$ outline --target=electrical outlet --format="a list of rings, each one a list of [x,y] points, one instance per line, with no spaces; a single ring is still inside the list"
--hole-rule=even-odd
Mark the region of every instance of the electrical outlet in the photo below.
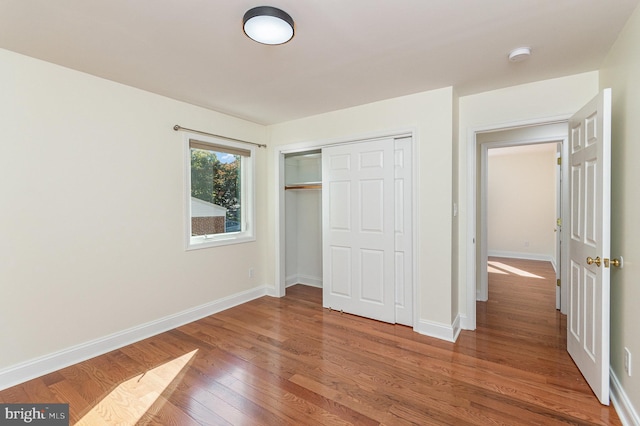
[[[249,278],[253,278],[254,274],[254,270],[253,268],[249,268]]]
[[[624,368],[628,376],[630,377],[632,372],[631,367],[631,354],[628,348],[624,347]]]

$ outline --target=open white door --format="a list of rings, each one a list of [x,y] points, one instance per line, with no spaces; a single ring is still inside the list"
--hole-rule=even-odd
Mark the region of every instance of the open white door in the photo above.
[[[562,179],[562,173],[561,162],[562,154],[561,152],[562,148],[560,145],[560,149],[556,155],[557,162],[556,173],[556,213],[557,215],[555,232],[556,242],[556,308],[557,310],[561,310],[561,289],[560,285],[562,273],[562,231],[561,227],[562,225]]]
[[[567,346],[570,354],[583,375],[602,404],[609,405],[610,277],[609,261],[610,255],[610,170],[611,148],[611,89],[605,89],[570,119],[569,125],[570,207],[570,234],[569,307],[567,321]]]
[[[387,322],[395,323],[394,242],[394,139],[378,140],[323,148],[322,155],[323,192],[322,197],[323,221],[323,306],[362,316]]]

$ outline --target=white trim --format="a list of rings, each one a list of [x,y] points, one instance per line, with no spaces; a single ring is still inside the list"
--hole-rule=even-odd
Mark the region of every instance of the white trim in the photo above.
[[[289,275],[291,276],[287,276],[285,280],[285,288],[286,288],[290,287],[299,283],[298,276],[296,275]]]
[[[519,138],[515,137],[507,141],[493,142],[486,142],[479,144],[481,153],[480,188],[480,208],[481,212],[480,221],[480,243],[479,247],[480,251],[480,284],[477,288],[478,297],[477,300],[484,301],[488,300],[488,274],[486,260],[488,260],[488,231],[487,227],[488,217],[488,193],[489,149],[553,143],[559,143],[564,147],[568,142],[567,131],[559,134],[548,134],[541,137],[529,138]],[[556,213],[559,213],[558,217],[561,217],[560,206],[556,206]],[[536,126],[544,126],[558,123],[549,123]],[[532,258],[532,260],[548,260],[546,259],[538,259]],[[517,127],[513,130],[523,128],[524,127]],[[523,259],[528,259],[528,257],[519,257]]]
[[[561,156],[565,159],[561,165],[562,186],[561,213],[560,217],[563,222],[560,231],[560,239],[565,242],[565,249],[560,251],[557,255],[559,256],[560,268],[561,273],[560,280],[566,284],[561,284],[560,293],[561,305],[560,309],[562,314],[568,314],[568,281],[569,283],[568,275],[570,268],[570,264],[567,247],[569,243],[570,239],[569,225],[570,219],[569,179],[569,139],[567,138],[562,145],[562,152]]]
[[[517,259],[531,260],[538,261],[547,261],[553,264],[554,262],[553,256],[548,254],[518,252],[504,251],[492,250],[488,252],[488,257],[499,257]]]
[[[365,134],[333,138],[316,141],[309,141],[299,142],[278,146],[275,150],[276,154],[289,154],[313,150],[336,145],[340,145],[363,142],[382,139],[395,139],[405,137],[410,137],[415,138],[416,130],[412,128],[401,128],[403,129],[392,130],[385,132],[376,132],[369,134]]]
[[[286,283],[287,288],[294,285],[299,284],[305,285],[313,287],[322,288],[322,284],[323,282],[322,277],[304,275],[302,274],[295,275],[287,276]]]
[[[552,117],[493,124],[467,128],[467,177],[466,181],[467,201],[467,230],[466,253],[467,257],[466,284],[466,317],[464,323],[465,329],[476,330],[476,310],[477,278],[476,273],[477,259],[476,234],[477,206],[476,202],[477,196],[477,149],[476,134],[491,131],[504,130],[514,128],[544,125],[568,121],[572,114],[568,114]]]
[[[614,406],[615,410],[623,425],[628,426],[640,425],[640,417],[637,412],[632,403],[626,394],[612,368],[610,368],[610,395],[611,401]]]
[[[416,326],[414,326],[414,331],[424,335],[455,343],[461,330],[460,326],[461,320],[460,314],[458,315],[451,325],[425,320],[423,319],[419,320]]]
[[[175,328],[258,298],[268,294],[269,288],[263,286],[239,293],[140,325],[74,346],[40,357],[23,362],[0,370],[0,390],[2,390],[66,367],[106,353],[147,338]]]
[[[467,183],[466,187],[467,195],[467,220],[466,263],[467,267],[466,282],[466,317],[463,323],[467,330],[476,330],[476,302],[477,298],[476,269],[477,264],[476,251],[476,220],[477,214],[476,191],[476,180],[477,174],[476,170],[477,154],[476,133],[480,130],[471,128],[467,132]]]
[[[417,131],[412,132],[412,148],[411,152],[412,158],[412,207],[412,232],[414,237],[412,239],[412,245],[413,289],[412,306],[414,330],[416,332],[415,325],[419,323],[420,315],[419,295],[422,291],[419,287],[420,279],[420,263],[417,259],[421,259],[420,250],[420,229],[421,223],[419,218],[421,218],[420,209],[420,186],[421,178],[419,165],[421,156],[420,149],[420,144],[417,135]]]
[[[479,234],[479,245],[475,245],[480,249],[480,261],[476,268],[479,269],[479,276],[480,284],[475,288],[478,293],[477,301],[488,301],[488,267],[487,263],[488,257],[488,228],[487,223],[488,219],[488,165],[488,144],[480,144],[481,155],[480,162],[480,169],[478,172],[480,175],[480,222],[480,229],[475,231]]]
[[[457,316],[460,318],[460,327],[461,331],[462,329],[466,330],[470,329],[469,327],[469,323],[468,316],[465,314],[461,314]]]
[[[255,236],[243,236],[242,233],[229,233],[225,234],[218,234],[210,239],[194,237],[191,237],[187,243],[186,251],[190,251],[235,244],[240,244],[244,243],[255,242],[256,240]]]
[[[277,293],[277,289],[275,287],[271,286],[266,286],[265,289],[265,293],[267,296],[274,297],[278,298],[282,296]]]
[[[285,194],[284,190],[285,182],[285,168],[286,170],[284,155],[281,149],[275,148],[274,153],[275,172],[276,174],[274,181],[275,185],[276,202],[274,203],[275,213],[274,247],[275,263],[275,292],[278,298],[286,295],[286,241],[285,236],[286,222],[286,215]]]

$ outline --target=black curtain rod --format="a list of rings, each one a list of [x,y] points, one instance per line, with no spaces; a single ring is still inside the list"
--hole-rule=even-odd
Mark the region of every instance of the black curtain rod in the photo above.
[[[268,147],[267,145],[238,139],[224,136],[216,134],[205,132],[187,128],[181,126],[176,124],[173,128],[176,131],[183,130],[204,135],[211,136],[224,139],[226,140],[249,144],[264,148]]]

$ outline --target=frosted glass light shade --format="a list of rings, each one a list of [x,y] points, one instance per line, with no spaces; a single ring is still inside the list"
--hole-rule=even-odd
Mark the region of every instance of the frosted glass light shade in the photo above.
[[[249,10],[245,14],[243,20],[244,25],[243,28],[246,35],[253,40],[262,44],[275,45],[286,43],[294,36],[294,26],[293,19],[285,12],[277,8],[266,6],[261,6]]]

